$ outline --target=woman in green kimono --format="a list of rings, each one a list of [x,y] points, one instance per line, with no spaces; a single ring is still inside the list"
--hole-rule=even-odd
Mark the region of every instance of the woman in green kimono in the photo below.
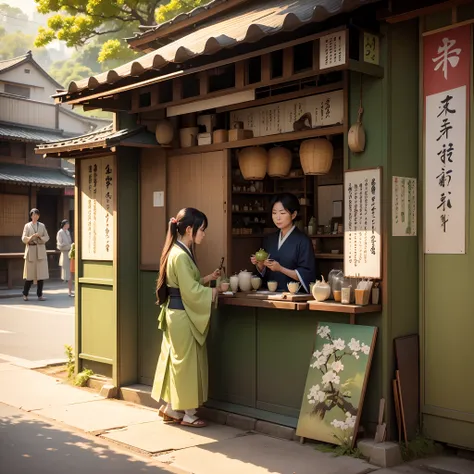
[[[176,217],[171,219],[160,263],[160,271],[157,283],[157,299],[162,308],[159,318],[159,327],[163,332],[161,351],[155,375],[152,396],[157,401],[164,400],[167,404],[160,408],[160,414],[165,421],[179,422],[183,425],[200,428],[207,425],[204,421],[195,416],[196,409],[207,400],[208,388],[208,374],[206,340],[208,334],[212,303],[217,297],[218,289],[203,286],[220,275],[219,269],[202,279],[194,258],[194,244],[199,245],[203,240],[208,222],[204,213],[192,208],[185,208],[180,211]]]

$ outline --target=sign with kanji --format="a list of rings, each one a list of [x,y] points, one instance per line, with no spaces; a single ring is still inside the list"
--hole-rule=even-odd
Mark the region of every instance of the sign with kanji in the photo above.
[[[380,41],[378,36],[364,31],[363,38],[363,61],[369,63],[379,65],[380,61]]]
[[[81,169],[80,178],[81,200],[81,254],[83,260],[113,260],[114,238],[114,205],[115,183],[114,169],[115,161],[114,155],[106,157],[80,160]]]
[[[392,236],[417,236],[417,180],[414,178],[400,177],[394,176],[392,179]]]
[[[338,31],[340,32],[333,33],[323,36],[319,40],[320,47],[319,50],[319,66],[321,70],[343,65],[346,63],[346,31]]]
[[[424,210],[425,254],[465,254],[466,234],[466,162],[467,144],[466,140],[469,96],[470,73],[471,27],[466,25],[424,37],[423,79],[424,99],[424,147],[425,183]]]
[[[381,195],[382,177],[380,168],[361,170],[353,170],[344,172],[344,274],[349,277],[365,277],[378,279],[382,277],[381,271],[382,247]]]

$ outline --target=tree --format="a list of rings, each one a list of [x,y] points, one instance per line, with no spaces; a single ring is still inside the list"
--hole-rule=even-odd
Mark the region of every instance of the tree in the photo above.
[[[43,14],[58,13],[49,18],[46,28],[40,26],[35,43],[38,47],[46,45],[57,39],[65,42],[68,47],[82,47],[94,40],[102,45],[97,59],[102,63],[109,60],[115,60],[122,62],[131,59],[135,54],[126,45],[122,38],[130,36],[141,26],[152,26],[175,16],[180,13],[190,10],[209,1],[209,0],[158,0],[123,0],[109,1],[87,0],[35,0],[38,12]]]
[[[0,44],[0,60],[10,59],[16,57],[24,55],[27,51],[32,50],[33,58],[46,70],[51,66],[51,59],[46,48],[42,48],[36,49],[33,47],[34,43],[34,36],[25,34],[21,32],[15,32],[13,33],[8,33],[0,34],[1,39]]]
[[[94,72],[88,67],[82,64],[72,57],[71,59],[64,61],[57,61],[53,63],[49,71],[49,73],[56,81],[64,86],[66,86],[73,81],[78,81],[84,78],[94,75]]]

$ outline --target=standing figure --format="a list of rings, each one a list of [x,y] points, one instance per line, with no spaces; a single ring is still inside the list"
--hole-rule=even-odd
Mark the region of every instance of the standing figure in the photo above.
[[[155,375],[152,396],[157,401],[164,400],[167,404],[161,407],[159,413],[165,421],[176,422],[186,426],[200,428],[207,425],[204,421],[195,416],[197,408],[207,400],[208,390],[208,373],[206,340],[209,328],[212,303],[217,297],[218,289],[203,286],[207,283],[218,278],[221,271],[217,270],[202,279],[195,260],[194,246],[200,244],[205,236],[205,230],[208,224],[206,215],[194,208],[185,208],[180,211],[176,217],[170,220],[167,236],[161,257],[159,274],[156,291],[158,302],[162,308],[159,317],[159,327],[163,332],[161,351]]]
[[[68,283],[69,296],[72,297],[74,296],[72,292],[72,279],[70,269],[70,264],[69,251],[71,250],[72,240],[69,230],[70,225],[68,220],[64,219],[59,226],[61,227],[57,234],[56,238],[57,244],[57,248],[61,253],[59,261],[59,265],[61,268],[61,278],[63,281]]]
[[[278,231],[265,237],[263,244],[270,257],[264,262],[257,262],[255,255],[251,255],[251,263],[256,266],[265,283],[272,280],[278,282],[278,291],[287,291],[287,284],[294,281],[300,283],[302,291],[310,293],[310,282],[315,281],[316,273],[316,263],[312,243],[308,236],[303,233],[295,226],[294,222],[300,210],[300,205],[297,197],[290,193],[282,193],[274,197],[271,204],[272,219]]]
[[[28,302],[28,295],[34,280],[37,284],[37,296],[40,301],[47,299],[43,297],[43,286],[44,280],[49,279],[47,255],[45,244],[50,240],[45,225],[38,221],[40,214],[39,209],[33,208],[30,212],[31,221],[24,226],[22,237],[22,242],[26,245],[24,257],[25,260],[23,277],[25,281],[23,292],[23,299]]]

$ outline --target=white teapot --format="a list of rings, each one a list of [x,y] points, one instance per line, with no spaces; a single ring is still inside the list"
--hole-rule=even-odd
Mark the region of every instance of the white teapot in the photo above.
[[[315,300],[319,302],[321,302],[327,300],[330,296],[331,292],[331,288],[329,284],[325,280],[323,275],[322,277],[322,281],[318,281],[313,285],[312,294]]]

